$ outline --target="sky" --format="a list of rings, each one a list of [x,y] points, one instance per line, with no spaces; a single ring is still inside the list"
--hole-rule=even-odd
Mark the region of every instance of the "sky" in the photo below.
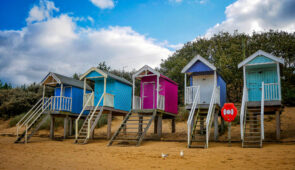
[[[70,77],[75,73],[84,73],[91,67],[97,66],[100,62],[104,61],[114,69],[125,70],[140,69],[144,64],[153,67],[158,67],[162,59],[166,59],[187,42],[192,41],[199,37],[209,38],[220,31],[226,31],[232,33],[236,30],[250,35],[253,31],[264,32],[270,29],[294,32],[295,28],[295,0],[173,0],[44,0],[11,0],[0,2],[0,80],[16,85],[27,84],[34,82],[40,82],[49,71],[56,72]]]

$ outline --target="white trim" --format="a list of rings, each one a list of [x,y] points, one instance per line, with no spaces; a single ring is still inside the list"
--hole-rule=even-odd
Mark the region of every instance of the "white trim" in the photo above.
[[[144,66],[132,75],[132,78],[135,78],[139,76],[139,74],[141,74],[144,70],[146,73],[145,74],[147,75],[147,71],[149,71],[158,76],[160,76],[160,73],[156,71],[147,65]]]
[[[79,79],[81,80],[87,76],[90,72],[95,71],[100,74],[105,78],[107,78],[107,74],[105,73],[101,70],[95,67],[93,67],[91,68],[82,75],[81,75]],[[100,77],[99,75],[98,77]]]
[[[204,58],[199,55],[195,56],[182,70],[181,73],[185,73],[189,68],[199,60],[200,61],[205,64],[214,71],[216,70],[216,67]]]
[[[261,50],[259,50],[244,60],[240,63],[238,64],[238,68],[240,68],[245,65],[249,62],[253,60],[256,57],[261,55],[266,57],[274,61],[279,63],[284,64],[284,59],[282,58],[277,57],[269,53],[265,52]]]
[[[277,63],[277,74],[278,78],[279,90],[279,99],[280,101],[282,97],[281,96],[281,87],[280,74],[280,67],[278,61]]]
[[[251,66],[262,65],[275,64],[277,63],[273,61],[274,62],[261,63],[250,64],[246,64],[246,66]]]
[[[243,66],[243,74],[244,84],[243,82],[244,85],[244,89],[246,86],[246,68],[247,67]]]
[[[51,72],[48,74],[47,75],[41,83],[43,86],[44,82],[48,79],[48,77],[52,76],[53,78],[57,83],[53,83],[54,84],[61,84],[61,83],[60,79],[57,78],[54,73]],[[47,84],[51,84],[51,83],[47,83]]]
[[[187,83],[186,85],[187,81],[187,75],[185,72],[184,81],[184,103],[186,106],[186,91]]]
[[[132,78],[133,82],[132,89],[133,87],[132,94],[132,108],[135,109],[135,78]]]

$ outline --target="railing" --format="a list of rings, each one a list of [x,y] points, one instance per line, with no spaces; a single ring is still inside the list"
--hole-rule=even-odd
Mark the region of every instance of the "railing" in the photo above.
[[[186,87],[185,94],[186,92],[185,97],[185,103],[188,104],[192,104],[194,100],[195,95],[197,91],[197,87],[199,86],[188,86],[190,87]]]
[[[159,95],[159,96],[158,100],[159,98],[158,105],[158,109],[163,110],[165,110],[165,96],[161,95]]]
[[[52,96],[52,104],[50,110],[55,111],[67,111],[71,112],[72,110],[72,99],[71,97],[57,96]]]
[[[78,137],[78,122],[81,117],[83,114],[86,108],[89,104],[89,102],[91,102],[92,97],[93,99],[94,93],[89,93],[91,94],[88,98],[84,105],[84,106],[77,119],[76,118],[75,127],[75,137],[77,141]]]
[[[246,114],[246,110],[248,98],[248,92],[247,87],[244,87],[243,90],[243,94],[241,106],[240,115],[240,124],[241,138],[243,141],[244,137],[244,129],[245,127],[244,124],[245,126],[244,122],[246,121],[244,121],[246,117],[245,118]]]
[[[87,106],[93,106],[94,104],[94,94],[93,96],[94,92],[91,93],[88,93],[84,94],[83,99],[83,106],[85,106],[89,98],[91,98],[89,104],[88,102]]]
[[[105,96],[103,102],[104,104],[102,105],[110,107],[114,107],[114,95],[113,95],[109,93],[105,93]]]
[[[141,99],[140,96],[134,96],[134,103],[133,107],[135,107],[132,109],[142,109],[141,103]]]
[[[88,124],[87,137],[89,140],[90,134],[91,122],[93,118],[93,117],[97,110],[103,98],[105,98],[106,93],[103,93],[95,108],[91,114],[89,119],[88,120]]]
[[[188,119],[187,123],[188,129],[188,147],[190,144],[191,138],[191,134],[193,126],[193,120],[196,107],[200,100],[200,86],[195,86],[196,91],[192,105]]]
[[[41,98],[26,114],[16,125],[17,127],[17,133],[16,135],[18,139],[19,135],[19,132],[20,128],[25,127],[25,142],[27,142],[27,133],[28,131],[31,127],[42,114],[47,110],[51,110],[52,106],[53,97],[48,98],[50,99],[46,98]]]
[[[265,85],[263,81],[262,84],[262,88],[261,103],[261,140],[265,139],[264,138],[264,98],[265,100],[264,89]]]
[[[262,83],[265,85],[261,85],[263,86],[261,87],[265,89],[261,91],[265,92],[264,93],[264,99],[265,101],[276,100],[281,100],[280,91],[280,85],[277,83],[265,83],[267,84]]]
[[[214,108],[213,110],[214,105],[216,102],[216,95],[217,87],[213,87],[213,90],[211,98],[209,107],[207,116],[206,121],[206,148],[208,148],[209,136],[210,132],[211,122],[212,112],[214,112]]]

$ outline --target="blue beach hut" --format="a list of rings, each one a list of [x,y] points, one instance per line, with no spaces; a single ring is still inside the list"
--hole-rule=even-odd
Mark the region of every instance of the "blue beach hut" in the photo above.
[[[22,142],[23,139],[26,143],[30,138],[49,117],[51,117],[50,137],[54,139],[54,125],[55,117],[64,117],[65,124],[64,131],[64,137],[66,138],[67,136],[72,134],[72,119],[77,117],[82,110],[83,106],[83,95],[84,85],[82,81],[78,80],[55,73],[49,72],[41,82],[41,84],[43,87],[43,96],[26,114],[17,124],[17,136],[20,130],[23,130],[23,133],[17,138],[16,143]],[[50,97],[45,96],[46,87],[48,86],[54,88],[54,95]],[[89,93],[93,90],[87,85],[84,90]],[[68,125],[70,119],[70,131],[67,130],[69,129]]]
[[[264,114],[276,114],[276,125],[277,139],[281,138],[280,137],[280,115],[283,109],[281,101],[281,92],[280,69],[280,65],[284,63],[284,59],[275,56],[261,50],[259,50],[253,54],[240,63],[239,62],[238,68],[243,68],[243,81],[244,83],[240,117],[241,132],[242,144],[243,147],[262,147],[262,142],[264,138]]]
[[[92,67],[79,78],[84,81],[84,88],[87,84],[87,81],[91,81],[94,85],[94,91],[91,93],[84,92],[84,97],[83,99],[84,107],[80,114],[81,115],[86,111],[90,111],[84,123],[80,129],[80,132],[76,131],[76,143],[87,143],[88,139],[93,137],[92,133],[96,125],[102,114],[108,114],[108,127],[107,138],[111,138],[111,124],[112,116],[125,116],[131,110],[132,98],[132,83],[125,79],[108,72]],[[78,130],[78,121],[80,117],[76,121],[76,130]]]
[[[226,101],[226,84],[224,80],[217,71],[216,67],[208,61],[199,55],[197,55],[183,68],[182,73],[185,73],[184,88],[185,94],[184,101],[186,108],[190,113],[188,120],[188,147],[198,147],[207,148],[208,146],[211,125],[214,117],[215,129],[215,138],[217,141],[218,131],[218,114],[220,111],[220,109]],[[192,145],[192,141],[196,143],[196,145]],[[202,142],[195,142],[200,141]]]

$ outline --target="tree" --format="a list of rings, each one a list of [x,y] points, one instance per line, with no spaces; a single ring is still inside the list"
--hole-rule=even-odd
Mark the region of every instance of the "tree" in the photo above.
[[[96,67],[101,70],[106,71],[108,72],[111,68],[109,65],[108,67],[105,61],[101,62],[100,62],[98,66]]]
[[[79,80],[79,75],[76,73],[74,73],[72,77],[77,80]]]

